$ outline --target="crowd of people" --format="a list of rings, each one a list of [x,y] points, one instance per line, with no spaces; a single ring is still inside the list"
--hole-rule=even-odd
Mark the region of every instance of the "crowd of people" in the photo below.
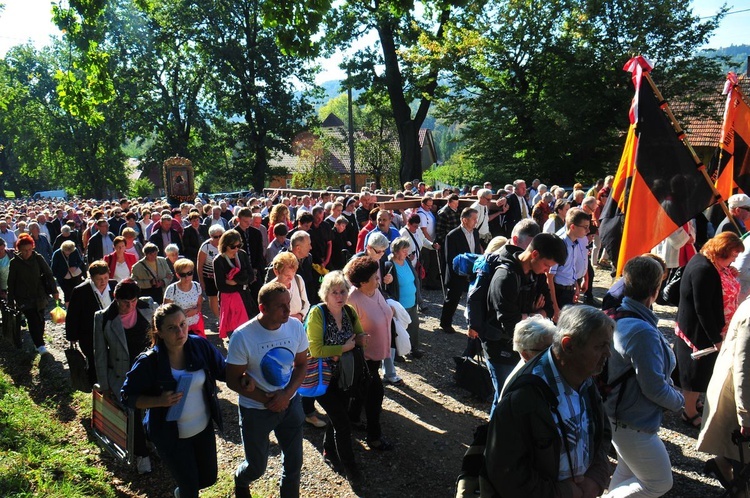
[[[443,290],[439,332],[465,332],[485,358],[494,389],[481,482],[497,494],[543,496],[662,496],[673,486],[670,458],[658,434],[664,410],[678,411],[689,428],[700,428],[699,448],[718,456],[705,467],[727,486],[737,471],[737,450],[730,438],[733,430],[750,437],[750,416],[745,412],[743,361],[750,334],[750,308],[742,303],[750,290],[750,245],[741,239],[750,210],[750,198],[740,193],[729,199],[730,220],[696,219],[683,226],[648,254],[630,260],[601,303],[592,295],[594,267],[612,269],[598,237],[599,217],[611,189],[611,176],[584,190],[578,183],[573,190],[520,180],[494,191],[491,184],[437,191],[420,182],[408,182],[393,199],[414,198],[413,206],[402,209],[379,208],[375,192],[281,194],[216,201],[200,199],[173,207],[162,201],[135,200],[5,201],[0,214],[0,292],[25,315],[32,341],[40,354],[46,354],[44,314],[50,297],[63,300],[68,310],[65,335],[88,358],[90,384],[137,415],[133,452],[139,473],[151,472],[149,440],[177,482],[176,496],[194,497],[218,478],[213,423],[221,426],[216,381],[237,392],[244,458],[234,473],[236,497],[250,497],[249,485],[266,472],[270,431],[275,432],[282,454],[281,497],[299,496],[303,424],[326,428],[322,457],[357,489],[367,482],[352,450],[352,430],[361,427],[372,452],[394,449],[381,420],[385,383],[404,385],[396,366],[404,357],[417,362],[426,354],[420,338],[420,313],[427,310],[422,290]],[[674,349],[657,327],[653,304],[662,302],[665,283],[678,278],[679,291]],[[297,394],[313,367],[321,370],[322,395],[305,396]],[[228,349],[226,359],[206,337],[206,329],[216,330]],[[406,355],[396,347],[401,320],[410,346]],[[613,444],[618,464],[612,475],[606,457]],[[465,327],[454,316],[465,295]],[[473,254],[469,271],[458,263]],[[328,420],[317,413],[315,402],[323,408]]]

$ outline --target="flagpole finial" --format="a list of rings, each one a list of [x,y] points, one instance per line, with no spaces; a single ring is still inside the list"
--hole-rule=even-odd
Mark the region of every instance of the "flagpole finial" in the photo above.
[[[633,57],[627,62],[623,68],[623,70],[633,73],[640,69],[644,71],[649,72],[653,69],[653,64],[645,57],[641,55]]]

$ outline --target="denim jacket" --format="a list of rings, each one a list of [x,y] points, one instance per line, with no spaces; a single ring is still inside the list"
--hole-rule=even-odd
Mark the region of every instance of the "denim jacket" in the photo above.
[[[139,355],[126,377],[121,393],[122,403],[131,408],[135,408],[139,394],[158,396],[164,391],[176,390],[177,382],[172,375],[167,349],[156,345],[150,350]],[[202,337],[190,335],[185,345],[186,365],[185,369],[189,372],[203,369],[206,375],[204,387],[204,400],[210,411],[211,417],[217,425],[220,431],[224,430],[217,395],[216,380],[226,381],[226,360],[213,345]],[[146,432],[152,440],[168,438],[179,438],[177,421],[169,422],[165,420],[168,408],[164,407],[146,409],[143,421]]]
[[[635,369],[636,375],[614,388],[607,398],[605,408],[611,421],[624,425],[629,428],[653,434],[657,432],[661,424],[664,410],[678,411],[684,406],[684,397],[673,385],[671,374],[676,364],[675,357],[667,341],[657,327],[658,319],[646,306],[626,296],[621,305],[622,310],[636,313],[639,317],[624,317],[617,320],[611,350],[612,355],[608,360],[608,382],[612,381],[631,368]],[[625,389],[618,406],[617,401],[620,389]]]

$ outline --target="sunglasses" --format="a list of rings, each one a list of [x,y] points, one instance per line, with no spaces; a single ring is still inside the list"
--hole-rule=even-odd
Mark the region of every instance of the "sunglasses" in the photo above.
[[[218,235],[214,235],[216,236],[211,236],[212,239],[218,239],[222,236]]]
[[[190,272],[182,272],[178,273],[179,276],[184,278],[185,277],[191,276],[195,273],[192,271],[188,271]]]
[[[237,245],[233,245],[229,246],[229,249],[239,249],[241,246],[241,244],[235,244]]]

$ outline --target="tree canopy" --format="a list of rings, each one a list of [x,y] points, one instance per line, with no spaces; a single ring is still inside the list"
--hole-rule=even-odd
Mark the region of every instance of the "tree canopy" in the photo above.
[[[136,155],[146,169],[176,154],[192,159],[200,190],[262,189],[276,172],[268,164],[277,153],[291,153],[294,136],[313,128],[332,111],[347,122],[346,98],[341,95],[315,110],[319,90],[313,82],[318,70],[313,58],[355,48],[343,65],[350,73],[343,85],[360,91],[353,120],[359,137],[355,158],[368,174],[388,185],[422,177],[419,127],[438,124],[443,132],[435,138],[447,163],[427,176],[458,185],[484,178],[500,184],[519,177],[538,177],[564,185],[613,172],[620,154],[632,92],[629,76],[621,67],[634,54],[644,54],[656,63],[653,73],[667,99],[700,99],[697,82],[721,81],[724,61],[700,51],[727,9],[708,19],[697,18],[686,3],[675,0],[419,0],[268,1],[252,0],[72,0],[53,7],[53,19],[63,32],[62,40],[42,50],[19,45],[0,60],[0,183],[13,189],[66,187],[80,194],[105,196],[130,189],[125,151]],[[312,151],[305,160],[323,172],[324,153]],[[378,42],[366,47],[361,41],[374,33]],[[148,184],[141,181],[136,191],[144,192]]]

